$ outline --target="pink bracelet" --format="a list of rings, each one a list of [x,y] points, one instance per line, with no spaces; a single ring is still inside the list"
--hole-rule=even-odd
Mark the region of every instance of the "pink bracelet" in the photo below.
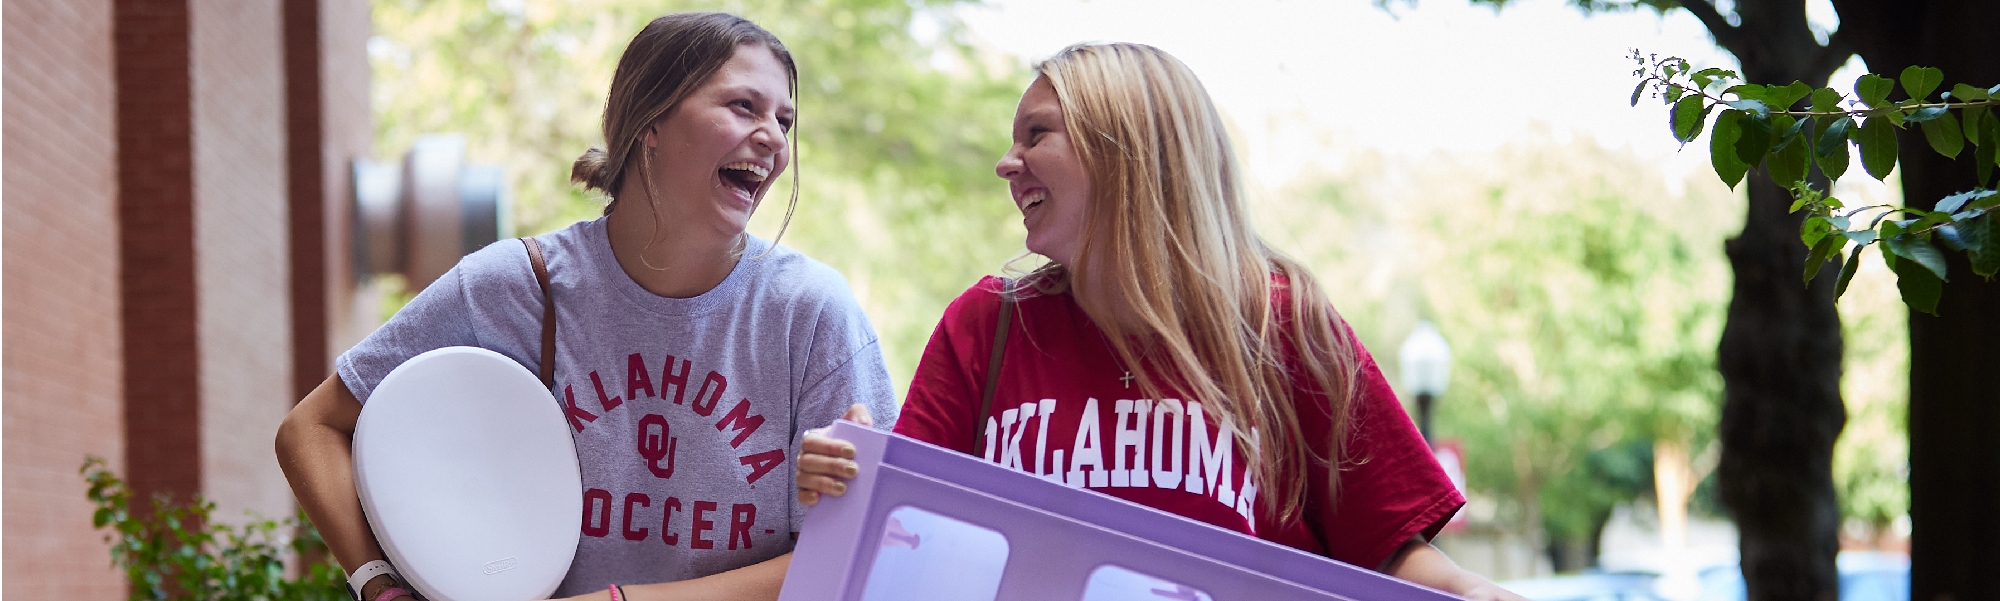
[[[615,584],[608,585],[608,592],[610,597],[610,601],[624,601],[624,597],[619,586]]]
[[[409,595],[410,592],[400,587],[392,587],[379,592],[373,601],[390,601],[400,596]]]

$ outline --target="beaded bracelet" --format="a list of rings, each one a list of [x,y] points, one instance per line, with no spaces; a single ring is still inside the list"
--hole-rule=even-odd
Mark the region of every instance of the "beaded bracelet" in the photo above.
[[[608,592],[610,596],[610,601],[625,601],[625,597],[622,591],[622,588],[615,584],[608,585]]]

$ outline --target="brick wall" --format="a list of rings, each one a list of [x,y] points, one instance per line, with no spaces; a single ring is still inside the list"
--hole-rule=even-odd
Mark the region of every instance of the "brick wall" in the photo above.
[[[76,469],[85,455],[103,456],[122,468],[122,372],[119,318],[111,0],[5,0],[4,5],[4,189],[4,321],[4,459],[4,587],[0,592],[6,599],[122,599],[125,589],[90,521],[91,509]]]
[[[332,357],[356,344],[382,322],[372,291],[357,290],[351,265],[351,172],[351,161],[372,155],[374,143],[370,88],[371,77],[365,45],[372,32],[368,0],[321,0],[319,19],[323,145],[322,166],[326,196],[326,291],[330,307],[326,319],[327,335],[323,342],[328,354],[315,380],[332,373]]]
[[[347,162],[371,145],[365,45],[369,29],[366,0],[300,2],[320,23],[294,32],[281,0],[4,0],[5,88],[4,339],[4,597],[12,599],[119,599],[126,587],[111,566],[76,470],[85,455],[105,456],[139,493],[202,494],[218,502],[222,519],[240,519],[245,508],[276,518],[291,514],[293,503],[271,449],[277,423],[295,401],[296,325],[315,335],[322,363],[330,346],[351,344],[353,286],[346,265]],[[316,248],[314,274],[320,303],[299,299],[293,276],[294,251]],[[291,178],[302,170],[315,176],[299,209],[320,217],[311,231],[294,236]],[[308,163],[291,163],[293,131],[319,134]],[[313,54],[304,68],[287,65],[288,39]],[[293,324],[293,307],[300,302],[327,310]],[[319,83],[298,96],[291,84],[303,77]],[[288,115],[293,105],[318,107]]]
[[[282,18],[279,0],[208,0],[189,3],[194,211],[195,276],[199,291],[196,312],[201,412],[200,455],[203,493],[218,503],[218,516],[234,520],[249,508],[269,518],[291,514],[291,494],[277,465],[272,443],[278,424],[293,403],[288,249],[287,164]]]

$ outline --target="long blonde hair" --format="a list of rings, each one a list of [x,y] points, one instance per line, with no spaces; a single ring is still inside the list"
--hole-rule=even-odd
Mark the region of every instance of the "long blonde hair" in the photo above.
[[[1118,307],[1085,307],[1150,398],[1171,385],[1203,402],[1203,410],[1235,425],[1237,448],[1265,492],[1260,502],[1283,518],[1298,514],[1308,497],[1307,478],[1287,479],[1284,474],[1303,474],[1317,464],[1327,470],[1328,503],[1335,497],[1357,361],[1353,342],[1310,271],[1271,248],[1253,231],[1246,206],[1240,168],[1221,118],[1197,77],[1181,62],[1151,45],[1121,44],[1075,45],[1044,61],[1037,70],[1055,89],[1072,143],[1092,184],[1081,248],[1074,265],[1048,265],[1023,278],[1020,287],[1047,289],[1096,285],[1117,287],[1096,297],[1122,299]],[[1299,411],[1318,403],[1332,418],[1327,457],[1316,456],[1300,425]],[[1283,287],[1289,301],[1274,309],[1274,287]],[[1285,357],[1295,354],[1295,374]]]

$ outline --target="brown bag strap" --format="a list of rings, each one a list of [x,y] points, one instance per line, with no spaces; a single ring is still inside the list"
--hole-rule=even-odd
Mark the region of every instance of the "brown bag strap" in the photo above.
[[[525,246],[543,297],[544,307],[541,341],[540,379],[545,386],[553,390],[553,373],[555,349],[555,313],[546,261],[540,244],[533,237],[521,237],[520,239]]]
[[[1004,357],[1004,351],[1009,333],[1011,315],[1015,301],[1011,292],[1003,280],[1002,298],[993,345],[989,357],[986,378],[979,411],[975,414],[973,422],[974,444],[970,452],[975,455],[982,455],[985,435],[983,426],[990,411],[995,394]]]

